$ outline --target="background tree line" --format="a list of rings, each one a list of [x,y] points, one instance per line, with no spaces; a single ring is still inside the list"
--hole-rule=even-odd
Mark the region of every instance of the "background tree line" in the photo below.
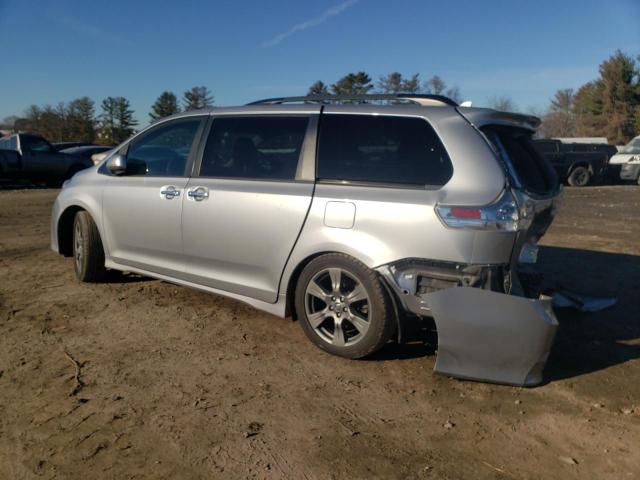
[[[317,81],[308,88],[307,96],[333,95],[361,95],[371,93],[391,94],[398,93],[420,93],[444,95],[449,97],[458,102],[462,101],[458,86],[447,86],[442,78],[436,75],[423,82],[419,77],[418,73],[405,77],[399,72],[394,72],[381,76],[374,85],[371,77],[364,71],[349,73],[329,86],[321,80]]]
[[[547,137],[606,137],[610,143],[617,145],[625,144],[632,138],[640,133],[640,57],[637,59],[618,51],[599,65],[599,77],[583,85],[575,91],[571,88],[558,90],[553,97],[547,110],[542,116],[543,121],[540,131],[541,135]]]
[[[23,131],[38,134],[53,142],[76,141],[109,145],[119,144],[133,134],[138,123],[134,116],[134,112],[128,100],[123,97],[107,97],[100,103],[100,113],[96,113],[96,106],[93,100],[85,96],[66,103],[60,102],[56,106],[46,105],[42,107],[32,105],[26,109],[22,117],[9,117],[2,122],[0,128],[17,131]],[[149,114],[151,122],[178,112],[210,107],[213,103],[213,96],[205,86],[197,86],[183,93],[182,109],[174,93],[166,91],[161,94],[153,105]]]
[[[543,137],[562,137],[589,136],[606,137],[611,144],[624,144],[640,133],[640,61],[618,50],[599,66],[599,77],[576,89],[561,89],[556,92],[547,109],[537,113],[543,121],[538,134]],[[37,133],[52,141],[80,141],[110,145],[122,142],[132,134],[138,124],[128,100],[123,97],[107,97],[100,103],[100,113],[96,112],[95,102],[86,96],[64,103],[40,107],[32,104],[21,117],[8,117],[0,126],[4,129]],[[331,85],[318,80],[309,87],[307,95],[357,95],[371,93],[424,93],[445,95],[458,102],[462,100],[460,89],[454,85],[449,85],[437,74],[423,81],[418,73],[406,76],[397,71],[381,76],[374,82],[369,74],[363,71],[348,73]],[[206,86],[196,86],[183,93],[181,104],[174,92],[164,91],[152,106],[149,115],[151,122],[179,112],[204,108],[214,105],[213,97]],[[518,107],[508,96],[495,96],[488,99],[487,106],[504,111],[517,111]]]

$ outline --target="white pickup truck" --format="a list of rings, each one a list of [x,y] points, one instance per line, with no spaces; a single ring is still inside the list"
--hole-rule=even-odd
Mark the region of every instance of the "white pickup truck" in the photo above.
[[[619,169],[619,176],[620,180],[633,181],[640,185],[640,136],[637,136],[626,145],[619,150],[617,154],[612,157],[609,162],[610,168],[615,169]]]

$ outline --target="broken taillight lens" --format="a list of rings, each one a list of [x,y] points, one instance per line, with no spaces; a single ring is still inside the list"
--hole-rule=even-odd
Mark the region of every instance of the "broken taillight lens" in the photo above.
[[[522,223],[517,203],[510,192],[506,191],[495,203],[481,207],[469,207],[437,205],[436,212],[445,225],[452,228],[468,228],[473,229],[496,230],[508,232],[514,232],[526,226]]]

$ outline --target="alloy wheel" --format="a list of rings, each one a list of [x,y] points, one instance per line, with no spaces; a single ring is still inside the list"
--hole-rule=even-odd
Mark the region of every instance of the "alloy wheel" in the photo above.
[[[306,287],[305,296],[305,312],[309,323],[319,337],[328,343],[337,347],[352,346],[363,338],[369,328],[370,302],[369,296],[365,288],[355,275],[345,269],[336,267],[323,269],[314,276]]]

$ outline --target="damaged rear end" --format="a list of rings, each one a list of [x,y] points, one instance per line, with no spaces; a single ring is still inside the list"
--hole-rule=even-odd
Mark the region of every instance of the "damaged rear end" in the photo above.
[[[504,189],[496,200],[488,205],[439,204],[434,208],[444,227],[451,230],[477,232],[477,238],[490,239],[476,242],[472,259],[483,259],[482,249],[508,249],[503,263],[479,262],[461,263],[411,259],[382,266],[378,270],[387,281],[407,312],[422,317],[433,317],[438,335],[438,347],[435,372],[461,378],[524,386],[538,385],[542,380],[542,372],[550,351],[558,324],[551,308],[550,298],[532,293],[522,285],[518,273],[522,266],[537,262],[537,243],[552,222],[560,187],[552,165],[533,147],[532,136],[540,121],[534,117],[485,109],[459,108],[459,112],[488,144],[504,173],[505,181]]]

